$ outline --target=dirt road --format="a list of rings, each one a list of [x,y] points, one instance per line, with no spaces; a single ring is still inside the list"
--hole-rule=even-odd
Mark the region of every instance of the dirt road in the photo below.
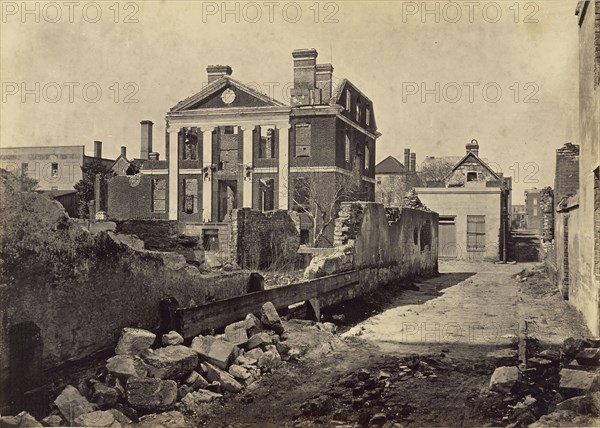
[[[440,276],[417,283],[418,290],[393,290],[381,311],[345,331],[340,339],[310,346],[321,346],[323,355],[288,364],[273,374],[267,375],[245,392],[219,404],[207,405],[205,412],[194,419],[194,424],[214,426],[366,426],[370,421],[405,426],[487,426],[508,425],[506,410],[517,398],[488,391],[489,378],[497,365],[516,364],[516,336],[520,319],[526,319],[530,328],[545,344],[558,345],[568,336],[581,337],[588,334],[577,314],[559,297],[554,288],[538,270],[536,276],[518,275],[523,269],[535,269],[533,264],[505,265],[454,262],[440,264]]]

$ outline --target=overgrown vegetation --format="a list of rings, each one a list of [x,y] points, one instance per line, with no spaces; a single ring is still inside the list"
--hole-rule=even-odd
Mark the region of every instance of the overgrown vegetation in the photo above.
[[[79,207],[79,216],[82,218],[89,218],[89,202],[95,199],[94,191],[96,175],[99,174],[105,177],[113,175],[113,172],[100,161],[96,159],[94,159],[82,166],[83,178],[74,186],[77,192]]]

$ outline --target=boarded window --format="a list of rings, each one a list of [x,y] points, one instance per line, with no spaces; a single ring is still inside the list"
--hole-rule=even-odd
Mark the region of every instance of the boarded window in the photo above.
[[[261,131],[259,147],[259,158],[271,159],[275,157],[274,148],[274,137],[275,133],[274,128],[261,127]]]
[[[294,209],[301,211],[308,209],[309,201],[309,193],[310,195],[309,186],[309,180],[304,177],[299,177],[294,180],[294,192],[293,196],[294,200]]]
[[[166,212],[166,179],[152,179],[152,212]]]
[[[270,211],[274,209],[274,179],[260,179],[259,183],[260,193],[260,206],[262,211]]]
[[[307,157],[311,155],[311,125],[306,123],[302,124],[295,124],[295,137],[296,153],[296,157]]]
[[[197,179],[185,179],[183,183],[184,191],[184,202],[183,211],[188,214],[193,214],[198,212],[198,183]]]
[[[481,215],[468,215],[467,218],[467,251],[474,252],[480,252],[485,251],[486,240],[485,225],[485,216]]]

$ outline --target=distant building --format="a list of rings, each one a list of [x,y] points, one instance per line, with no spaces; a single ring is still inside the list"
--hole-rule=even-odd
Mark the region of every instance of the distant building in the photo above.
[[[94,161],[101,161],[108,169],[114,165],[114,160],[102,158],[102,142],[94,141],[94,156],[85,156],[85,146],[81,145],[72,146],[4,147],[0,147],[0,167],[19,176],[26,176],[36,180],[38,184],[37,191],[69,191],[74,190],[74,185],[83,178],[82,167]]]
[[[542,211],[540,207],[540,203],[541,201],[540,197],[541,189],[534,188],[532,189],[525,190],[524,194],[525,198],[526,214],[526,228],[534,231],[539,234],[541,229],[542,219]]]
[[[522,229],[526,227],[526,209],[525,205],[512,205],[511,208],[510,217],[511,229]]]
[[[375,201],[389,207],[399,207],[402,203],[405,195],[409,190],[426,185],[419,175],[416,170],[416,153],[410,153],[410,149],[404,149],[404,164],[400,163],[395,157],[389,156],[375,166],[375,177],[376,181],[375,190]]]
[[[479,143],[473,139],[466,147],[466,154],[454,166],[442,182],[433,184],[436,187],[423,187],[415,189],[421,201],[429,208],[439,213],[439,257],[463,259],[487,259],[496,260],[504,257],[509,224],[509,215],[511,184],[511,179],[495,172],[479,157]]]

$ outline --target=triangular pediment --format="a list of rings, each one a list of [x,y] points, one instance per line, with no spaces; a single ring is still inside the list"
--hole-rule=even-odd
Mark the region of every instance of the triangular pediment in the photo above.
[[[236,108],[267,107],[285,107],[286,105],[239,82],[227,76],[211,83],[199,92],[188,98],[180,102],[170,110],[173,112],[178,112],[194,110],[211,109]]]

